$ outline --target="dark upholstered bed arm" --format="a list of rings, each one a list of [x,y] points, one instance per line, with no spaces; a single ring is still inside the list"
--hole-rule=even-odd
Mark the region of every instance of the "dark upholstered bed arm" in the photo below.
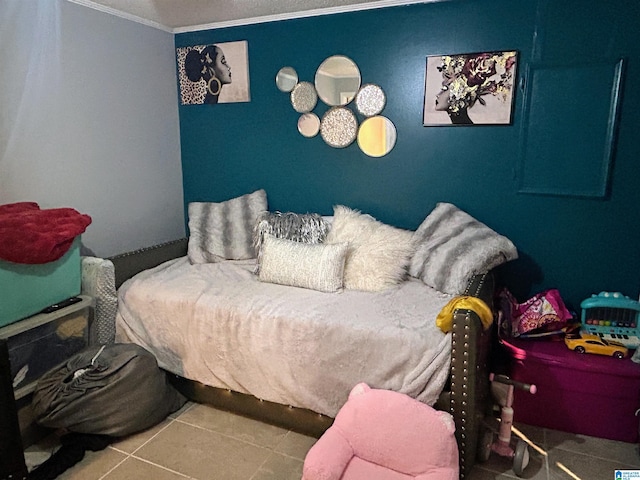
[[[489,355],[491,344],[491,329],[485,331],[477,314],[471,310],[459,309],[454,312],[452,335],[452,344],[450,410],[456,422],[456,434],[460,451],[460,469],[461,479],[467,476],[476,460],[480,432],[482,424],[491,404],[489,400]],[[481,298],[493,311],[493,299],[495,286],[493,274],[477,275],[470,283],[465,294]]]
[[[154,267],[169,260],[181,257],[187,255],[188,238],[183,238],[154,246],[113,256],[108,259],[113,262],[115,270],[115,286],[117,290],[125,281],[144,270]]]

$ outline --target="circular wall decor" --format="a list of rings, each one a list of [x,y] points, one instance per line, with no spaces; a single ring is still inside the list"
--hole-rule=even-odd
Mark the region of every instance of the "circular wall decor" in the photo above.
[[[298,122],[298,132],[305,137],[310,138],[315,136],[319,132],[320,126],[320,120],[315,113],[304,113],[299,117]]]
[[[298,81],[298,76],[296,70],[292,67],[282,67],[279,71],[276,76],[276,84],[279,90],[286,92],[291,92],[297,83]]]
[[[369,156],[374,157],[381,157],[389,153],[394,147],[396,142],[397,134],[395,126],[391,120],[383,116],[374,116],[364,120],[360,126],[357,136],[358,145],[363,152]]]
[[[315,87],[321,100],[326,104],[330,106],[342,106],[346,105],[352,101],[361,85],[361,76],[360,71],[356,63],[349,58],[343,55],[336,55],[326,58],[316,71],[315,80]]]
[[[324,114],[321,121],[320,130],[321,135],[324,141],[329,145],[336,148],[343,148],[349,145],[356,139],[358,128],[358,123],[355,114],[349,108],[343,107],[333,107]]]
[[[358,112],[365,116],[369,117],[380,114],[386,105],[386,97],[383,90],[378,85],[370,84],[366,84],[361,87],[356,96],[355,102]]]
[[[295,86],[291,92],[291,102],[295,111],[299,113],[306,113],[311,111],[316,106],[318,98],[315,88],[310,82],[303,81],[295,85]]]

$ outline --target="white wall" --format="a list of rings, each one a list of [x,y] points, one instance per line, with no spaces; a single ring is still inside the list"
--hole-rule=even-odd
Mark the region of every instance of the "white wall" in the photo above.
[[[61,0],[0,0],[0,204],[34,200],[43,208],[71,207],[91,216],[93,221],[82,238],[88,253],[105,256],[181,237],[185,235],[173,34],[158,30]]]

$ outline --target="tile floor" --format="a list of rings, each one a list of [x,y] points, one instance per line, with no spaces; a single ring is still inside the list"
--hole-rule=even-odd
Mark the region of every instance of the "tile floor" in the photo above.
[[[61,480],[174,480],[185,479],[210,480],[300,480],[304,457],[316,439],[199,404],[188,403],[185,407],[154,428],[118,442],[99,452],[88,452],[81,462],[58,477]],[[548,462],[544,461],[545,456],[530,448],[531,460],[521,478],[540,480],[562,479],[601,480],[614,479],[614,469],[640,470],[640,458],[636,445],[606,440],[520,425],[522,432],[547,453]],[[472,480],[516,479],[510,460],[492,454],[487,462],[476,467],[468,478]],[[26,450],[28,463],[37,464],[45,460],[55,447],[53,439],[49,439]]]

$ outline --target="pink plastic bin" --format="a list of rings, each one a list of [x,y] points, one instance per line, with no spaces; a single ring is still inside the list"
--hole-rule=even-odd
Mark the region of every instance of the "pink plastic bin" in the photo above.
[[[618,359],[592,354],[580,354],[569,350],[562,340],[520,340],[514,339],[504,343],[512,359],[511,377],[516,380],[537,385],[535,396],[525,392],[516,391],[514,403],[515,422],[580,434],[628,442],[638,442],[638,432],[639,418],[634,414],[640,406],[640,364],[633,363],[630,358]]]

